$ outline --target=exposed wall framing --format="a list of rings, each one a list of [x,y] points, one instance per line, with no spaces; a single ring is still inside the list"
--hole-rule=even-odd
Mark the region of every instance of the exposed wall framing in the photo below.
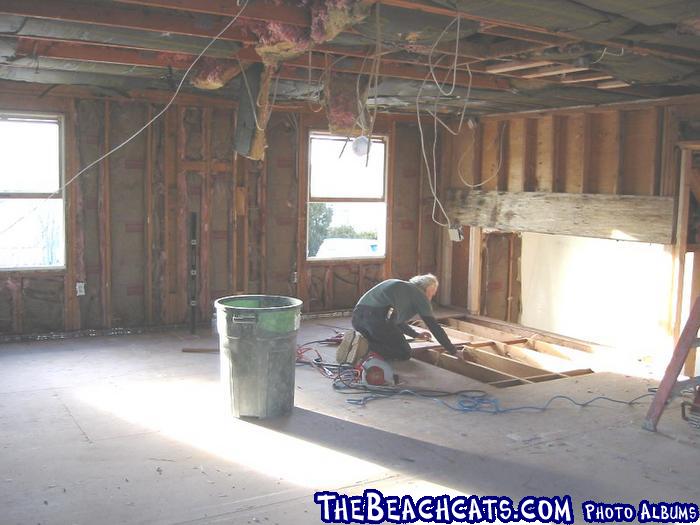
[[[239,255],[233,246],[238,238],[235,188],[248,189],[237,180],[231,147],[234,127],[234,109],[231,104],[199,100],[199,105],[173,106],[159,121],[107,159],[84,174],[66,189],[66,270],[2,272],[0,299],[0,330],[4,333],[32,333],[184,323],[187,310],[186,286],[188,245],[186,219],[193,210],[200,215],[199,242],[198,311],[200,321],[209,318],[213,298],[248,289],[247,279],[238,277],[235,260]],[[65,179],[128,137],[164,106],[143,100],[128,100],[18,95],[4,95],[0,108],[13,110],[55,112],[65,116]],[[76,282],[85,282],[85,296],[76,296]],[[247,252],[240,257],[247,265]]]

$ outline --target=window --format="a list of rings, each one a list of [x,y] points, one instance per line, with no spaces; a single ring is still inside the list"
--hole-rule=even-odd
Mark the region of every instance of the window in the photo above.
[[[307,259],[378,258],[384,257],[386,249],[386,179],[385,175],[386,155],[386,139],[379,137],[372,138],[369,154],[361,148],[369,143],[361,140],[356,143],[343,137],[315,133],[310,135],[309,154],[309,176],[307,226]]]
[[[63,268],[65,263],[64,201],[62,187],[62,118],[57,116],[0,113],[0,269]]]

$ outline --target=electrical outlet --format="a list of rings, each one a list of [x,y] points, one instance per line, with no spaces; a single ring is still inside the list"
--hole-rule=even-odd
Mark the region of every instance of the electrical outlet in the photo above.
[[[451,226],[448,230],[448,234],[451,241],[455,242],[459,242],[463,240],[464,236],[463,235],[463,231],[461,226]]]
[[[297,283],[298,281],[298,273],[296,272],[292,272],[291,277],[291,283]]]
[[[84,296],[86,292],[85,291],[85,282],[76,282],[76,296]]]

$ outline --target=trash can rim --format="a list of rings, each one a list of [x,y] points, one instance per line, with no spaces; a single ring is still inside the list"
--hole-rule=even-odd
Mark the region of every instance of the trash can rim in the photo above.
[[[215,300],[215,308],[219,310],[231,309],[244,310],[267,311],[291,309],[297,308],[303,305],[303,301],[294,297],[278,295],[258,294],[245,294],[241,295],[234,295],[222,297]],[[257,298],[281,298],[288,299],[294,302],[294,304],[280,306],[262,307],[240,306],[233,306],[224,304],[223,301],[231,299],[254,299]]]

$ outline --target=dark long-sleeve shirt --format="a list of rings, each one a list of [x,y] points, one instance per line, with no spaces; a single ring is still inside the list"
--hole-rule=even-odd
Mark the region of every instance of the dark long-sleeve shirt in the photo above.
[[[406,323],[417,315],[423,320],[430,331],[439,343],[450,353],[454,353],[455,349],[448,337],[434,316],[431,305],[423,291],[412,283],[396,279],[389,279],[378,284],[363,295],[357,304],[380,308],[389,306],[393,310],[389,319],[396,324],[403,333],[414,338],[419,334]]]

